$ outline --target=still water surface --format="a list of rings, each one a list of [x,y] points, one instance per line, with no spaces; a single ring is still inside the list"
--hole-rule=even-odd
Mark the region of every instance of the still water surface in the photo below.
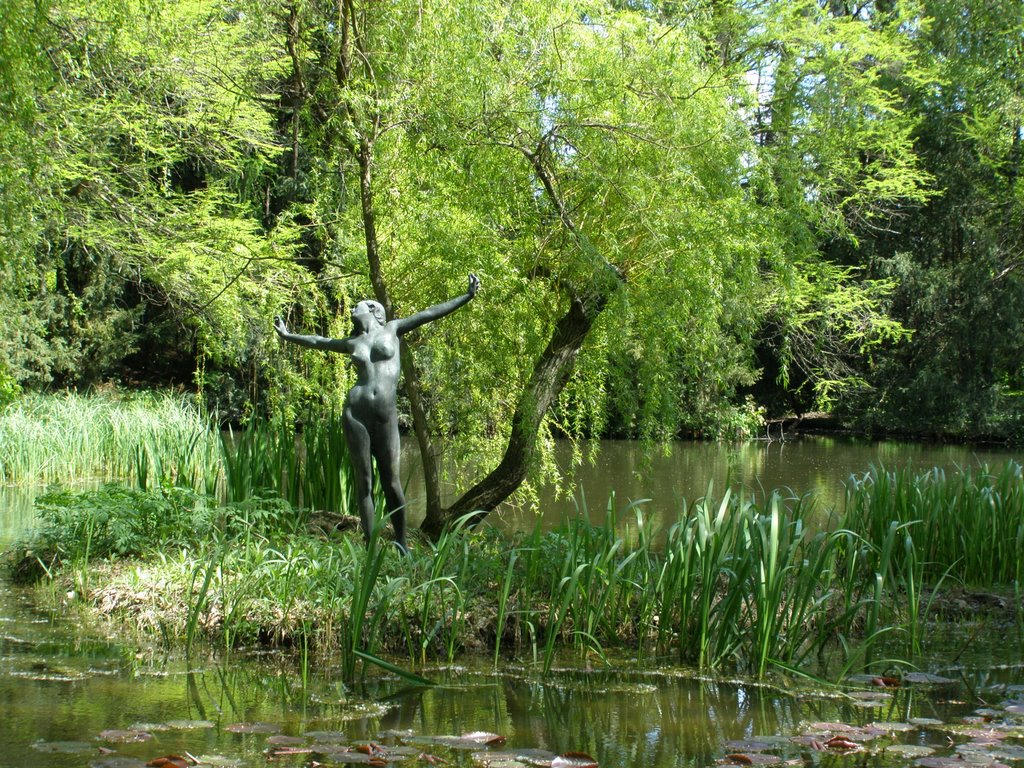
[[[961,467],[1000,466],[1010,459],[1024,463],[1024,450],[808,436],[799,439],[773,442],[759,441],[733,444],[691,441],[674,442],[667,451],[648,449],[634,441],[602,441],[592,461],[573,468],[570,446],[565,442],[556,443],[555,456],[560,471],[570,480],[569,490],[552,486],[539,488],[536,505],[529,507],[507,505],[502,511],[502,525],[531,528],[540,513],[546,526],[555,526],[585,505],[593,521],[600,521],[612,492],[618,509],[632,501],[646,500],[644,511],[663,523],[675,522],[683,498],[691,502],[709,493],[720,494],[727,487],[759,494],[776,488],[800,496],[810,494],[822,510],[842,505],[845,485],[851,474],[862,476],[870,467],[907,468],[923,471],[937,466],[951,471]],[[403,469],[409,479],[407,493],[412,521],[423,518],[423,482],[416,451],[411,443],[404,444]],[[450,498],[479,478],[463,478],[462,483],[450,482],[445,489]]]
[[[272,765],[303,766],[341,764],[343,754],[322,744],[374,741],[405,746],[408,755],[397,764],[420,765],[419,752],[434,754],[458,766],[472,766],[472,751],[437,743],[436,737],[488,730],[508,740],[488,751],[584,751],[605,767],[709,766],[731,754],[751,751],[741,740],[769,741],[770,753],[805,765],[909,766],[913,762],[875,746],[847,758],[790,741],[792,736],[828,737],[812,728],[812,723],[834,721],[860,726],[928,718],[872,743],[934,748],[943,756],[968,740],[963,723],[982,704],[1000,707],[1024,698],[1021,640],[1014,627],[991,625],[971,634],[930,635],[926,670],[957,681],[938,688],[902,687],[869,704],[833,691],[817,692],[792,679],[772,688],[741,681],[702,678],[670,666],[644,669],[628,663],[557,672],[542,681],[529,659],[509,660],[496,670],[483,660],[462,667],[419,670],[442,684],[432,688],[410,687],[398,678],[370,674],[362,684],[345,687],[331,662],[306,671],[294,655],[256,653],[189,661],[143,645],[126,644],[82,628],[73,618],[40,613],[19,589],[0,583],[0,766],[137,768],[156,756],[188,752],[217,765],[267,766],[271,735],[293,736],[297,754],[273,758]],[[594,466],[582,469],[578,479],[588,498],[652,499],[651,507],[673,515],[680,496],[692,498],[731,482],[750,488],[790,487],[795,493],[816,493],[829,503],[842,495],[842,480],[872,464],[952,467],[1021,457],[1013,452],[820,440],[725,447],[709,444],[678,444],[670,455],[647,457],[632,444],[606,443]],[[0,547],[31,523],[30,492],[0,492]],[[545,491],[545,523],[575,511],[573,503]],[[1024,741],[1024,730],[1007,710],[998,710],[994,722],[1007,723],[1017,750]],[[111,730],[140,729],[150,737],[139,743],[121,743]],[[507,524],[518,525],[516,514],[507,513]],[[959,722],[960,732],[942,724]]]
[[[913,744],[952,754],[952,743],[968,740],[943,724],[960,723],[984,701],[994,704],[1021,695],[1022,670],[1017,664],[995,668],[990,659],[975,653],[966,663],[933,665],[932,669],[958,681],[938,688],[905,686],[868,703],[830,691],[752,685],[743,681],[703,679],[675,668],[562,670],[542,682],[530,664],[511,660],[496,672],[486,664],[421,670],[442,684],[433,688],[411,687],[396,678],[370,676],[364,683],[346,688],[330,665],[311,669],[304,682],[298,659],[285,655],[241,655],[190,662],[150,650],[92,637],[66,619],[40,614],[8,587],[0,595],[0,766],[93,766],[136,768],[158,756],[188,752],[214,765],[266,766],[273,736],[290,736],[291,749],[326,749],[325,755],[306,751],[274,759],[273,765],[309,766],[342,762],[337,744],[354,745],[368,741],[405,746],[400,764],[425,765],[415,759],[422,752],[442,757],[454,765],[470,766],[472,752],[547,750],[551,753],[586,751],[603,766],[643,767],[708,766],[727,755],[750,750],[736,740],[769,741],[772,753],[807,764],[908,765],[878,745]],[[810,734],[826,739],[811,723],[837,721],[844,724],[901,723],[921,717],[941,721],[890,733],[853,762],[788,740]],[[504,746],[451,749],[436,738],[484,730],[506,737]],[[122,743],[128,728],[146,733],[144,742]]]

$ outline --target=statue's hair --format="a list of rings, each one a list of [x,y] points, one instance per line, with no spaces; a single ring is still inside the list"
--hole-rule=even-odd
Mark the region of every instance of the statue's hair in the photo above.
[[[366,300],[365,304],[369,307],[371,312],[381,325],[386,324],[386,316],[384,306],[375,300]]]

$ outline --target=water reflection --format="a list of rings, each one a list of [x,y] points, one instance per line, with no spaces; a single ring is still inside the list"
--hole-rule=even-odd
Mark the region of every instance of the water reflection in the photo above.
[[[593,520],[602,520],[610,493],[615,493],[620,508],[630,501],[650,499],[644,508],[662,522],[675,522],[682,498],[692,501],[706,494],[711,487],[718,494],[728,486],[754,494],[776,489],[789,489],[794,496],[812,495],[821,510],[842,504],[844,485],[851,473],[863,474],[871,465],[928,469],[937,466],[951,470],[961,466],[1001,465],[1010,459],[1024,461],[1022,450],[849,439],[823,436],[771,442],[723,443],[687,441],[674,442],[667,452],[647,450],[635,441],[602,441],[593,462],[572,468],[572,450],[564,440],[556,445],[556,459],[561,471],[572,479],[572,492],[568,495],[553,487],[539,488],[537,508],[502,507],[496,524],[523,529],[533,528],[539,510],[544,526],[557,526],[565,517],[577,514],[583,498]],[[406,442],[402,460],[409,477],[407,496],[412,520],[418,523],[423,514],[423,480],[414,443]],[[445,488],[450,502],[460,488],[454,480]]]
[[[395,741],[395,735],[429,737],[486,731],[507,736],[507,748],[589,752],[604,766],[705,766],[737,748],[726,746],[738,739],[779,739],[789,757],[800,750],[781,738],[800,733],[809,723],[835,721],[860,726],[879,721],[904,721],[921,716],[947,720],[971,711],[978,691],[996,701],[1022,679],[1020,666],[1007,665],[995,676],[991,659],[1006,654],[994,632],[987,648],[980,642],[956,660],[967,684],[935,693],[909,687],[895,690],[877,708],[830,690],[817,691],[784,679],[781,688],[741,681],[705,679],[681,669],[617,667],[579,670],[561,669],[542,681],[530,665],[507,664],[497,672],[484,662],[478,667],[434,667],[421,671],[442,684],[432,688],[410,687],[397,678],[370,675],[362,684],[346,687],[332,664],[315,667],[305,679],[294,656],[258,653],[188,662],[144,646],[134,647],[91,637],[70,620],[40,614],[13,588],[0,589],[0,766],[87,766],[96,760],[101,746],[144,761],[168,753],[221,756],[231,764],[265,764],[268,731],[316,739]],[[98,738],[107,729],[145,729],[153,738],[140,744],[113,744]],[[917,731],[907,739],[940,743],[938,735]],[[239,723],[269,725],[236,733],[230,728]],[[468,765],[465,755],[451,758],[455,764]],[[304,755],[284,764],[308,764]]]

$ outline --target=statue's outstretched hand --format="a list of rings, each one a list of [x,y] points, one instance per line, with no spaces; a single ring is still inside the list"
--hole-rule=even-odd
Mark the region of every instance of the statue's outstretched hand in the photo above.
[[[475,273],[470,273],[469,276],[468,293],[470,297],[474,297],[477,293],[480,287],[480,281],[478,277]]]
[[[278,334],[283,337],[288,334],[288,330],[282,318],[277,316],[275,319],[274,326]]]

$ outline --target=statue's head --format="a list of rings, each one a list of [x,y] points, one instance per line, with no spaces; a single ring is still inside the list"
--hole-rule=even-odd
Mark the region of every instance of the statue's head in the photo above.
[[[386,321],[386,317],[384,307],[379,302],[372,300],[365,300],[359,302],[352,311],[353,316],[365,312],[369,312],[376,320],[380,325],[384,325]]]

